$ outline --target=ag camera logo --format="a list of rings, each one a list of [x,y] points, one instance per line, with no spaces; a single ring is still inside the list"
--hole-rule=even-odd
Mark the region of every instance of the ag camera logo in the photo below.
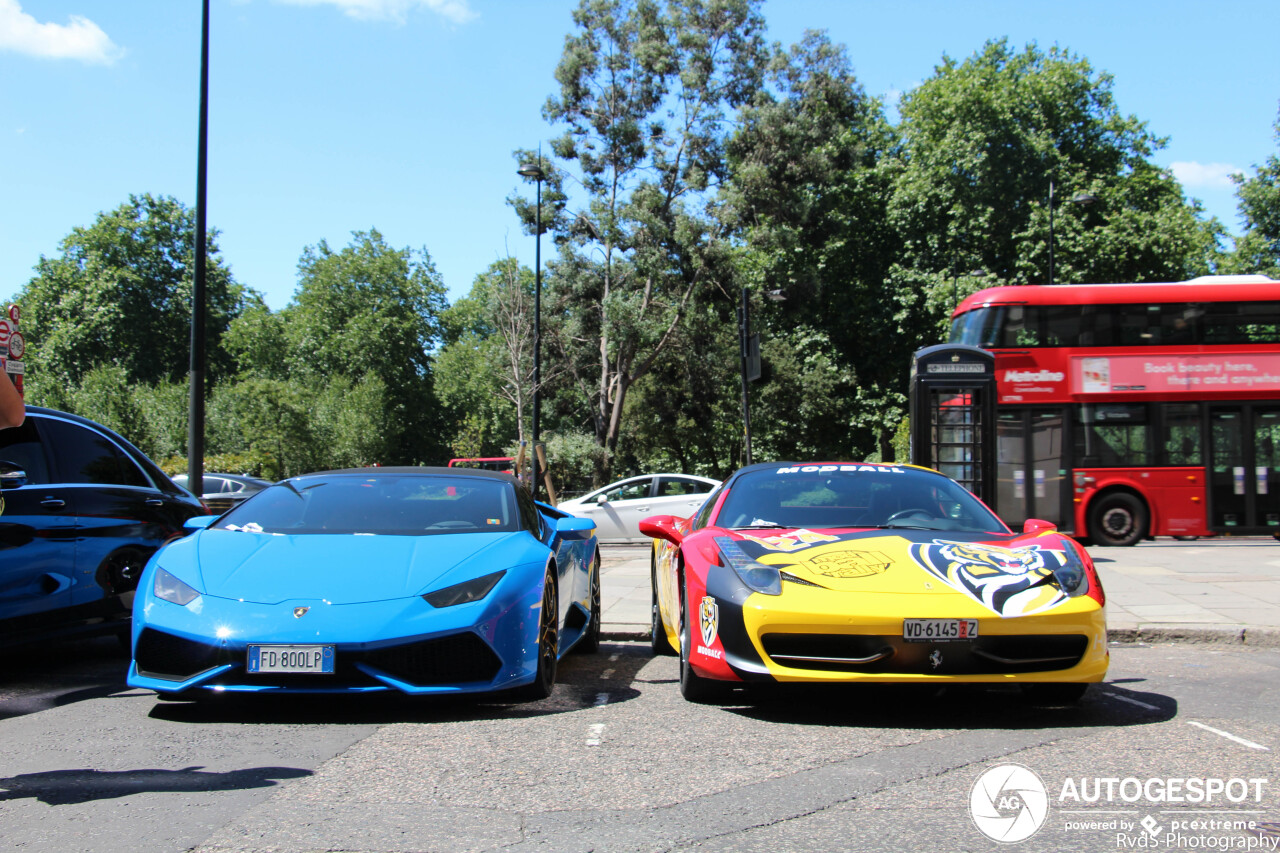
[[[992,840],[1003,843],[1016,843],[1028,839],[1042,827],[1048,815],[1049,800],[1046,787],[1041,779],[1034,771],[1018,764],[1004,764],[987,769],[976,781],[970,793],[970,815],[977,829]]]

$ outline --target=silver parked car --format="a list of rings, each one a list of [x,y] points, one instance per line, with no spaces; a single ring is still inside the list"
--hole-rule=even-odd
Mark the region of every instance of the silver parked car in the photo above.
[[[560,502],[556,507],[565,512],[596,521],[598,542],[607,543],[649,543],[650,539],[639,532],[639,521],[653,515],[691,516],[696,513],[710,493],[721,484],[719,480],[692,475],[663,473],[631,477],[608,485],[576,499]]]
[[[203,493],[199,496],[212,513],[222,513],[272,484],[270,481],[246,475],[215,473],[204,473],[202,477]],[[175,483],[187,489],[188,474],[180,474],[172,478]]]

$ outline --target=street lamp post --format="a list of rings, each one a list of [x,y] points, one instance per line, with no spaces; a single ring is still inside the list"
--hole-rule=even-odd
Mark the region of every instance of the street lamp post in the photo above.
[[[746,286],[741,289],[740,302],[738,310],[740,353],[742,410],[744,429],[744,464],[748,466],[752,464],[751,429],[748,387],[751,380],[750,352],[751,342],[749,307],[749,292]]]
[[[207,140],[209,53],[209,0],[203,0],[202,11],[201,55],[197,166],[197,190],[190,346],[188,448],[188,488],[197,496],[202,494],[205,420],[206,324],[207,186]]]
[[[541,233],[541,184],[547,175],[541,167],[539,154],[539,163],[523,163],[517,171],[520,176],[536,180],[535,247],[535,288],[534,319],[533,386],[531,428],[532,470],[533,481],[531,485],[532,495],[537,498],[541,473],[538,455],[538,445],[540,437],[540,375],[541,353],[540,313],[541,273],[540,251]]]

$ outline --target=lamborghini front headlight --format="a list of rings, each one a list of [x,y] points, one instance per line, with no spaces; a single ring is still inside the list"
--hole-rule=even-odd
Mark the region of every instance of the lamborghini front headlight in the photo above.
[[[157,568],[154,583],[154,593],[158,598],[184,607],[200,597],[201,593],[163,568]]]
[[[442,608],[479,600],[483,598],[492,590],[505,574],[505,571],[499,571],[460,583],[426,594],[422,596],[432,607]]]

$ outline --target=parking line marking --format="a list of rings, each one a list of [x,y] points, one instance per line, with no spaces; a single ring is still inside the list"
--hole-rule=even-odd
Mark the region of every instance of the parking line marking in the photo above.
[[[1269,747],[1250,741],[1230,733],[1190,719],[1188,723],[1233,741],[1250,748],[1263,751],[1270,751]]]
[[[602,678],[606,680],[612,677],[615,671],[615,670],[611,668],[603,671],[602,674]]]
[[[593,724],[590,728],[590,736],[586,741],[586,745],[591,746],[596,746],[600,745],[600,738],[605,728],[605,724]]]
[[[605,692],[597,694],[594,704],[594,707],[600,707],[608,703],[610,698],[609,693]]]
[[[1105,695],[1149,710],[1160,711],[1159,707],[1121,694],[1109,691],[1103,691]]]

